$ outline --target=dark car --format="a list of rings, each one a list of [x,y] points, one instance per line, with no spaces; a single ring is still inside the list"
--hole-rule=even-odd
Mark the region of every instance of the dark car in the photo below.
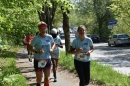
[[[98,35],[94,34],[87,34],[87,37],[90,37],[92,39],[93,43],[100,43],[100,37]]]
[[[91,38],[91,35],[89,34],[87,34],[87,37]]]
[[[62,32],[60,33],[59,34],[60,38],[63,39],[65,38],[65,36],[63,32]]]

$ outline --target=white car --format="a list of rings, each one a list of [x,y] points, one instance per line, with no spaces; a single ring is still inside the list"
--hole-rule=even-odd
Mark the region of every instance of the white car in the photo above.
[[[125,44],[130,44],[130,36],[126,34],[115,34],[112,36],[113,37],[109,39],[108,42],[108,46],[114,45],[115,46]]]

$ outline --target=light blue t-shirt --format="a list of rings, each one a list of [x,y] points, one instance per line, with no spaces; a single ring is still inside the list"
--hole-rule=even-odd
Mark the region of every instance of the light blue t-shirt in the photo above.
[[[34,58],[38,60],[47,59],[51,58],[50,53],[50,51],[52,44],[54,41],[51,35],[47,34],[46,35],[44,38],[39,35],[35,36],[30,45],[32,46],[37,50],[41,50],[42,48],[44,52],[45,53],[41,54],[34,53]]]
[[[54,40],[55,44],[56,44],[60,45],[61,41],[61,38],[57,36],[58,37],[54,38]],[[55,46],[54,51],[53,49],[53,53],[59,54],[60,52],[60,50],[58,46]]]
[[[73,40],[72,45],[73,48],[78,49],[81,47],[83,48],[83,50],[80,54],[82,53],[82,54],[85,53],[89,51],[91,46],[93,46],[93,42],[92,41],[89,37],[85,37],[85,38],[82,42],[79,38],[78,36],[77,38]],[[76,54],[75,53],[74,59],[75,59],[79,61],[86,62],[90,61],[90,56],[85,56],[85,59],[79,59],[79,54]]]

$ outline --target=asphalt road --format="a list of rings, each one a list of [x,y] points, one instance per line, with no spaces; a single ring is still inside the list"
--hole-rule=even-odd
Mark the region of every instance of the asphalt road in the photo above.
[[[109,47],[107,43],[94,43],[94,51],[91,55],[92,60],[96,60],[96,61],[101,63],[104,64],[109,65],[115,70],[123,74],[130,75],[130,46],[123,46],[117,47],[113,46]],[[62,39],[62,42],[65,43],[65,41],[66,40]],[[75,39],[73,38],[73,37],[69,39],[71,40]],[[61,50],[65,50],[65,45],[64,48]]]
[[[106,44],[108,43],[96,43],[98,44],[94,44],[95,49],[93,53],[91,55],[92,59],[102,63],[105,64],[109,65],[115,70],[123,74],[125,74],[129,75],[130,71],[130,52],[129,54],[130,50],[130,46],[124,46],[116,47],[114,46],[110,47]]]

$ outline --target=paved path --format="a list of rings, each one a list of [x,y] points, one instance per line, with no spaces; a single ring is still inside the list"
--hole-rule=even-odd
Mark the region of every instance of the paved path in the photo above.
[[[29,86],[36,86],[36,78],[33,66],[33,62],[29,62],[27,56],[27,52],[25,48],[22,48],[18,51],[17,56],[17,65],[16,63],[17,68],[19,68],[22,73],[26,78],[27,80],[27,84],[28,82]],[[63,68],[59,67],[58,66],[57,75],[57,82],[53,82],[53,77],[51,72],[50,81],[50,86],[78,86],[79,81],[77,77],[76,78],[76,74],[73,74],[67,71],[68,70],[63,70]],[[91,85],[91,84],[88,86],[98,86],[96,85]],[[43,85],[43,82],[42,83]]]

